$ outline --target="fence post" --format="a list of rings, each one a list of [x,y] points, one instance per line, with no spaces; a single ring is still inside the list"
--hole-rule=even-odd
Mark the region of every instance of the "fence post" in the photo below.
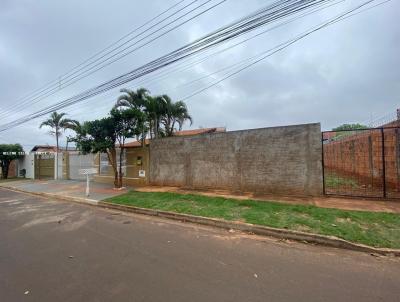
[[[387,197],[386,186],[386,172],[385,155],[385,147],[384,132],[384,128],[381,128],[381,137],[382,155],[382,165],[383,189],[383,198],[385,198]]]

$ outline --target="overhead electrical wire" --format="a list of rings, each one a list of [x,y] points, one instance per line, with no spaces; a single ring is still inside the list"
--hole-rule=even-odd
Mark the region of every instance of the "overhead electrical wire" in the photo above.
[[[315,5],[330,1],[332,0],[305,0],[301,1],[297,0],[288,0],[284,1],[277,1],[231,24],[211,33],[168,54],[119,77],[95,87],[73,97],[46,108],[31,115],[19,119],[12,123],[5,124],[0,131],[14,124],[19,124],[25,122],[30,119],[46,114],[51,111],[56,110],[80,101],[84,99],[98,94],[121,85],[134,79],[169,65],[200,51],[204,51],[205,49],[209,48],[253,30],[258,27],[308,8]]]
[[[186,1],[187,0],[180,0],[180,1],[174,4],[165,10],[149,20],[140,26],[134,29],[109,45],[101,50],[92,55],[88,58],[83,61],[55,79],[40,87],[32,91],[19,99],[17,100],[19,101],[24,99],[38,91],[39,91],[45,88],[49,85],[55,82],[58,83],[60,79],[63,79],[63,77],[68,75],[71,72],[80,67],[94,58],[95,58],[100,54],[114,46],[138,30],[142,28],[166,13],[177,6]]]
[[[68,87],[94,73],[132,53],[144,47],[179,27],[207,12],[213,8],[227,1],[227,0],[220,1],[215,5],[191,17],[187,20],[179,24],[141,45],[132,50],[128,53],[123,54],[111,62],[104,64],[102,63],[106,62],[131,47],[162,30],[186,16],[187,16],[203,6],[214,0],[208,0],[180,16],[174,19],[170,22],[153,31],[149,34],[139,40],[132,43],[123,49],[113,54],[111,53],[137,38],[148,31],[174,15],[182,11],[199,0],[194,0],[177,11],[169,15],[152,26],[146,29],[100,57],[86,65],[82,63],[73,69],[71,71],[83,65],[85,66],[78,69],[74,72],[63,78],[62,89]],[[54,84],[41,91],[38,92],[22,102],[18,102],[19,108],[23,108],[27,105],[35,104],[44,99],[60,91],[61,90],[57,83]],[[15,110],[15,107],[6,108],[7,112],[0,113],[0,117],[6,115]],[[99,59],[103,58],[110,54],[112,54],[100,62],[96,63]],[[81,70],[82,72],[77,75],[74,75]],[[112,45],[104,49],[110,48]],[[96,65],[90,66],[95,63]],[[103,66],[97,67],[102,64]],[[94,70],[93,68],[98,68]]]
[[[193,83],[201,80],[207,77],[214,75],[223,71],[227,71],[238,68],[240,69],[226,76],[212,84],[205,87],[183,98],[178,98],[181,100],[186,100],[197,95],[206,90],[210,88],[215,86],[225,80],[261,61],[286,48],[298,41],[306,37],[312,33],[339,22],[359,14],[363,12],[391,1],[392,0],[387,0],[361,10],[361,8],[377,0],[372,0],[366,2],[327,21],[289,40],[274,47],[255,55],[225,67],[206,75],[189,82],[185,84]],[[253,61],[251,64],[245,64],[249,61]]]
[[[227,26],[186,45],[177,50],[155,60],[119,77],[90,89],[56,104],[48,107],[10,123],[1,126],[0,131],[4,131],[10,128],[53,111],[73,104],[84,100],[92,96],[96,95],[154,71],[174,63],[187,57],[191,54],[199,52],[219,44],[223,41],[229,40],[255,29],[272,21],[309,8],[313,5],[331,1],[329,0],[323,0],[317,1],[313,0],[305,1],[285,0],[287,1],[277,1],[261,10],[242,19],[238,22],[234,22],[232,26]],[[257,62],[253,62],[250,66],[255,64]],[[376,0],[366,2],[369,3]]]
[[[181,54],[190,51],[194,48],[194,44],[197,47],[204,45],[221,37],[221,33],[224,33],[224,30],[228,29],[233,30],[229,27],[233,25],[239,26],[243,26],[243,23],[251,19],[261,15],[267,11],[272,11],[273,9],[277,9],[270,14],[275,14],[275,18],[286,16],[284,15],[279,15],[279,13],[284,11],[285,8],[287,10],[293,7],[293,11],[290,13],[296,13],[295,8],[299,9],[300,8],[304,9],[312,3],[315,5],[326,2],[332,0],[295,0],[297,1],[289,0],[283,1],[276,1],[272,4],[257,11],[251,15],[245,17],[235,22],[228,25],[221,29],[211,33],[211,35],[215,34],[214,35],[211,40],[205,42],[204,37],[197,40],[193,42],[192,48],[181,48],[175,51]],[[180,26],[185,23],[203,13],[226,1],[227,0],[223,0],[214,5],[206,10],[191,18],[179,24],[173,28],[168,31],[168,32],[172,30],[176,27]],[[46,95],[41,97],[48,97],[48,96],[58,92],[58,89],[53,89],[55,90],[51,91]],[[94,70],[85,76],[85,77],[105,67],[105,66],[100,66],[99,68]],[[29,105],[35,104],[41,100],[36,97]],[[64,88],[69,86],[79,80],[79,79],[67,85],[64,84]],[[116,61],[113,61],[106,64],[106,66],[112,63]],[[134,49],[128,53],[123,55],[125,55],[130,53],[136,49]],[[157,63],[157,59],[151,63]],[[97,63],[96,65],[91,67],[92,68],[97,67]],[[270,19],[269,22],[273,21],[273,19]],[[286,7],[282,6],[286,3]],[[25,105],[24,106],[20,105],[22,109]],[[228,37],[226,41],[230,39]],[[209,2],[210,0],[206,1]]]
[[[248,41],[268,32],[297,20],[304,17],[317,12],[338,4],[343,2],[346,0],[341,0],[334,3],[320,7],[311,11],[295,17],[287,21],[279,23],[279,24],[273,27],[251,36],[234,44],[212,53],[200,59],[195,61],[188,64],[181,64],[188,62],[177,63],[172,70],[161,70],[161,72],[157,72],[154,77],[153,75],[150,79],[145,78],[145,79],[140,80],[129,88],[134,88],[142,86],[147,86],[154,82],[159,82],[173,74],[177,72],[182,72],[202,63],[217,55],[234,48]],[[203,79],[211,76],[225,70],[231,69],[252,59],[253,57],[240,61],[234,64],[218,70],[209,74],[174,87],[171,89],[176,89],[202,80]],[[119,92],[117,93],[113,91],[112,92],[113,95],[118,96]],[[78,107],[75,111],[79,111]],[[97,106],[96,111],[99,111]],[[106,95],[112,95],[107,93],[106,93]],[[193,57],[199,57],[198,55]],[[99,108],[102,110],[105,108]]]
[[[26,95],[18,99],[17,101],[23,100],[47,89],[49,85],[54,84],[59,85],[60,80],[64,80],[64,77],[68,76],[72,72],[77,69],[89,62],[93,59],[100,55],[114,46],[119,44],[123,40],[152,22],[160,17],[180,4],[188,0],[181,0],[174,4],[165,10],[149,20],[144,23],[138,27],[137,27],[110,44],[106,47],[102,49],[72,68],[55,79],[49,82],[41,87],[36,89],[32,91]],[[193,4],[195,2],[199,0],[194,0],[189,5]],[[174,13],[178,13],[181,9],[177,11]],[[124,43],[119,46],[123,46],[126,41]],[[186,5],[182,10],[187,7]],[[163,21],[161,20],[159,23]]]
[[[217,85],[222,82],[247,69],[276,53],[281,51],[295,43],[320,30],[326,27],[334,24],[338,22],[346,19],[351,16],[350,14],[367,5],[377,0],[369,0],[358,6],[320,25],[293,39],[282,44],[275,50],[263,56],[231,73],[208,86],[201,89],[185,97],[181,98],[182,102],[197,95],[203,92],[208,89]],[[391,1],[392,0],[386,0],[384,3]],[[356,13],[352,14],[355,15]]]

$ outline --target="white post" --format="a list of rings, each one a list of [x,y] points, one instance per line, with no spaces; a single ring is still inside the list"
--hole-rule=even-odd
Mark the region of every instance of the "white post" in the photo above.
[[[86,195],[88,198],[89,194],[89,174],[86,174],[87,181],[86,184]]]
[[[88,169],[80,169],[79,172],[80,175],[86,175],[86,196],[88,197],[90,193],[89,188],[90,180],[89,176],[97,173],[97,168],[90,168]]]
[[[55,154],[55,172],[54,179],[57,180],[58,178],[58,149]]]

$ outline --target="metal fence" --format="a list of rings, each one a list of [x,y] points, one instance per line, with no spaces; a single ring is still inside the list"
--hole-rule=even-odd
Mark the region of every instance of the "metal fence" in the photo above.
[[[324,193],[328,195],[338,195],[362,197],[395,198],[400,198],[400,127],[386,127],[384,128],[374,128],[355,130],[331,131],[326,131],[322,133],[323,166],[323,173]]]
[[[79,170],[84,169],[94,168],[98,168],[97,164],[96,166],[95,155],[93,154],[81,154],[78,152],[70,152],[69,155],[69,179],[76,180],[84,180],[86,179],[86,175],[81,175],[79,171]]]

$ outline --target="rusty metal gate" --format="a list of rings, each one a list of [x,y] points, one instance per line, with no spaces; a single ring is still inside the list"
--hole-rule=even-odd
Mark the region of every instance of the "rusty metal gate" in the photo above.
[[[55,161],[55,157],[54,153],[48,153],[44,154],[35,154],[35,178],[38,179],[54,179]]]
[[[336,195],[360,197],[393,198],[400,198],[400,127],[386,127],[384,128],[374,128],[355,130],[331,131],[326,131],[322,133],[323,170],[323,181],[324,193],[327,195]]]

